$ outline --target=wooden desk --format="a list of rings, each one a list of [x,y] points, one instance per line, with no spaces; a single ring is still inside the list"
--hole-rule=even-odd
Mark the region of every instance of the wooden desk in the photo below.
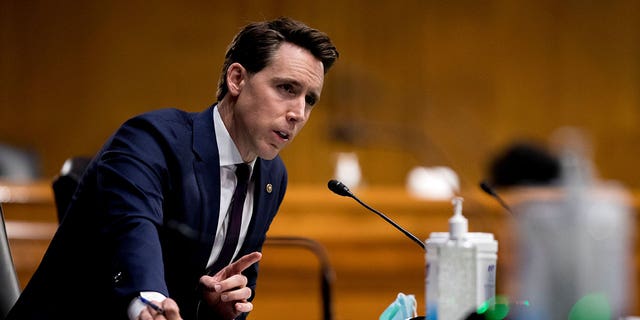
[[[424,314],[424,253],[418,246],[374,214],[361,207],[354,200],[334,195],[323,186],[298,186],[290,186],[280,211],[269,232],[269,236],[302,236],[314,239],[322,244],[327,251],[336,274],[333,288],[335,319],[375,319],[395,298],[398,292],[416,295],[419,313]],[[320,319],[321,311],[318,263],[313,255],[299,248],[267,247],[265,249],[252,319]],[[8,233],[20,282],[24,286],[37,266],[57,226],[57,217],[49,183],[45,181],[27,185],[9,185],[0,183],[0,201],[4,205]],[[375,187],[355,191],[361,199],[384,213],[419,237],[426,239],[430,232],[447,231],[452,209],[450,201],[424,201],[413,198],[400,187]],[[514,244],[510,217],[488,196],[475,191],[465,193],[464,212],[470,223],[470,232],[492,232],[499,242],[497,282],[497,294],[503,294],[510,291],[508,277],[514,270]],[[635,235],[633,260],[636,275],[640,275],[639,238]],[[640,315],[640,303],[636,302],[630,312]],[[636,277],[633,287],[636,293],[640,287],[640,277]],[[637,213],[635,219],[636,230],[640,230]],[[639,196],[635,194],[634,199],[637,207]]]
[[[44,181],[39,181],[28,183],[12,183],[0,180],[0,202],[3,206],[6,227],[15,267],[22,288],[26,284],[37,267],[57,227],[57,219],[50,182]]]

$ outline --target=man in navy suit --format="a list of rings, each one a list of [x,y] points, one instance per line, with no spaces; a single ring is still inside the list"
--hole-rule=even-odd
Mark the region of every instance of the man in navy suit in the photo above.
[[[243,319],[253,307],[252,303],[262,246],[268,229],[283,199],[287,182],[286,169],[278,154],[302,129],[320,96],[325,75],[339,54],[326,34],[291,19],[281,18],[275,20],[249,24],[235,36],[227,52],[217,95],[218,103],[200,113],[189,113],[173,109],[155,111],[130,119],[111,137],[89,165],[61,223],[39,267],[9,315],[8,319]],[[216,267],[216,262],[226,249],[224,244],[230,229],[230,208],[236,183],[236,164],[249,164],[250,176],[244,206],[240,205],[241,219],[236,245],[230,247],[234,263]]]

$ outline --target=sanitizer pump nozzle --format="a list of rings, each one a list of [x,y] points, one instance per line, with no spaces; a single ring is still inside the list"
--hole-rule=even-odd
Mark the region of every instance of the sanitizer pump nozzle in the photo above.
[[[459,240],[463,239],[468,231],[468,221],[462,214],[462,209],[463,197],[455,197],[451,200],[454,207],[454,214],[449,220],[449,231],[451,240]]]

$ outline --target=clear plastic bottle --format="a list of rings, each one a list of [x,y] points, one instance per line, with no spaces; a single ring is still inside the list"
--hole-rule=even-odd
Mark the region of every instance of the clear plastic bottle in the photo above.
[[[426,318],[430,320],[452,320],[463,319],[488,300],[495,296],[495,284],[497,253],[497,242],[491,233],[468,233],[468,222],[462,213],[462,197],[453,198],[454,214],[449,220],[449,232],[432,232],[426,242],[426,264],[427,268],[426,277],[426,303],[427,309]]]

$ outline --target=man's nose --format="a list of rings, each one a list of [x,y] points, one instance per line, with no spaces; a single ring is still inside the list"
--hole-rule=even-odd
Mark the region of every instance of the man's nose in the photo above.
[[[303,95],[303,97],[296,99],[291,103],[287,112],[287,120],[290,122],[295,122],[295,123],[303,121],[305,117],[306,104],[306,100]]]

